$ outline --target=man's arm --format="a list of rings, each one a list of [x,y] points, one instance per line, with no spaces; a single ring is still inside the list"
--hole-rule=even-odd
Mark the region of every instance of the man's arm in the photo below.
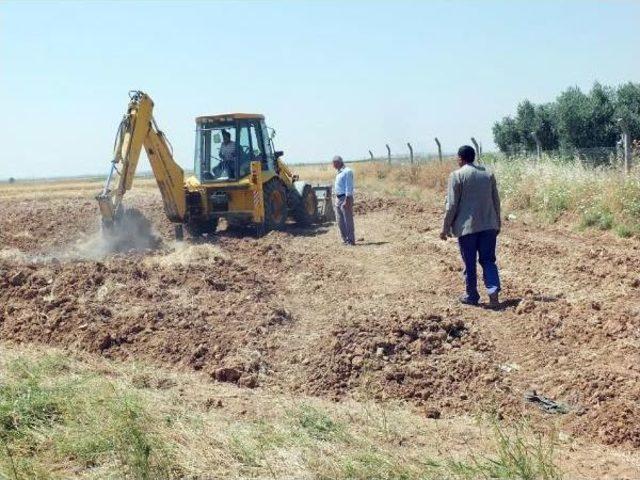
[[[353,204],[354,188],[354,179],[353,172],[354,171],[350,170],[345,173],[344,181],[345,191],[346,196],[345,201],[346,206],[350,209]]]
[[[443,224],[443,228],[440,237],[444,239],[449,235],[452,225],[457,213],[461,192],[461,185],[456,172],[453,172],[449,178],[446,200],[445,213]]]
[[[498,223],[498,233],[501,229],[501,209],[499,193],[497,187],[497,183],[494,175],[492,173],[491,180],[492,196],[493,204],[495,211],[497,215]]]
[[[345,192],[346,196],[353,197],[354,193],[354,177],[353,172],[354,171],[350,170],[346,172],[345,179]]]

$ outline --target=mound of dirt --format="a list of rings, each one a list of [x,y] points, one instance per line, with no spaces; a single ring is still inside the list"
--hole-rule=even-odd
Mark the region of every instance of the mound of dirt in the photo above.
[[[132,255],[111,257],[105,262],[66,262],[54,261],[44,264],[0,261],[0,334],[4,339],[45,343],[97,352],[108,357],[126,359],[132,356],[207,371],[212,377],[257,386],[257,373],[269,367],[261,352],[271,330],[292,321],[291,316],[274,297],[275,279],[218,255],[212,255],[207,261],[184,265],[180,262],[163,261],[163,255],[159,253],[145,259]],[[232,369],[239,374],[220,376],[220,368]]]
[[[364,193],[359,193],[354,204],[354,213],[361,215],[375,212],[392,210],[416,214],[422,213],[426,211],[425,205],[412,199],[400,197],[385,197],[375,196]]]
[[[333,329],[329,334],[330,342],[320,345],[319,351],[310,359],[308,393],[319,394],[331,393],[338,398],[363,388],[376,398],[404,398],[414,400],[419,406],[428,400],[430,405],[439,404],[450,410],[471,401],[477,403],[489,386],[500,380],[500,373],[496,367],[497,363],[493,345],[461,319],[400,306],[396,306],[393,310],[382,313],[373,313],[349,320],[347,324]]]

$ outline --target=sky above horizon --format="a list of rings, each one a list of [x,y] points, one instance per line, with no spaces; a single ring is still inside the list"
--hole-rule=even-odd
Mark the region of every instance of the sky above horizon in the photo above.
[[[145,90],[154,99],[156,120],[173,145],[176,161],[187,169],[193,166],[194,120],[197,115],[230,112],[262,113],[277,132],[275,143],[290,163],[328,161],[337,153],[348,159],[365,158],[369,149],[383,157],[387,142],[394,153],[405,153],[407,141],[419,152],[436,152],[434,137],[439,136],[445,151],[452,151],[475,135],[487,151],[493,148],[491,129],[494,122],[515,111],[517,103],[526,98],[536,102],[552,101],[561,90],[576,85],[588,91],[595,81],[611,85],[640,80],[640,1],[344,1],[92,2],[37,2],[4,0],[0,10],[0,179],[101,174],[107,172],[116,128],[127,106],[129,89]],[[149,169],[145,159],[139,169]]]

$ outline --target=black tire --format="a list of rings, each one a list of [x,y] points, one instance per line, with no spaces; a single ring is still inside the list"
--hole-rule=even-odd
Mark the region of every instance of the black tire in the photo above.
[[[288,215],[287,198],[287,190],[280,180],[276,179],[272,179],[264,184],[263,189],[265,215],[264,226],[266,231],[275,230],[282,230],[285,226]]]
[[[307,184],[303,188],[302,195],[297,191],[293,191],[292,193],[295,199],[294,205],[293,216],[298,225],[307,226],[317,222],[318,214],[317,198],[311,186]]]
[[[193,220],[189,221],[187,225],[187,229],[192,237],[199,237],[205,234],[211,235],[215,233],[217,229],[218,222],[218,218],[213,218],[205,221],[201,220]]]

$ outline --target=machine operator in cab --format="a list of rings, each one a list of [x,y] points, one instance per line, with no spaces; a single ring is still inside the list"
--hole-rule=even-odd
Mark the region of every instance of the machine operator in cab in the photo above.
[[[231,135],[229,131],[223,128],[222,133],[222,142],[219,151],[221,162],[220,166],[221,170],[220,175],[217,176],[221,179],[229,178],[233,167],[235,164],[237,155],[235,142],[231,141]]]

